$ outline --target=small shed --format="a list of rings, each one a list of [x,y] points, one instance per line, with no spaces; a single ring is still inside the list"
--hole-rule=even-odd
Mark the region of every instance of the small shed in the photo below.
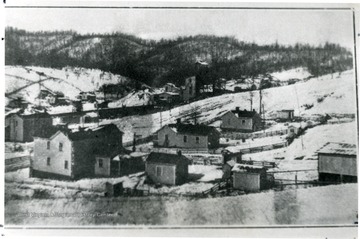
[[[357,149],[355,144],[328,142],[318,151],[318,165],[319,181],[336,182],[357,182]]]
[[[108,182],[106,182],[105,185],[105,196],[108,197],[114,197],[121,196],[123,193],[124,192],[123,183],[121,182],[113,184]]]
[[[232,170],[233,176],[233,188],[251,192],[254,192],[269,188],[271,182],[267,179],[267,174],[266,172],[267,168],[263,166],[252,165],[248,164],[235,164]]]
[[[180,153],[176,154],[172,154],[151,152],[146,160],[146,168],[145,170],[150,179],[155,183],[170,185],[177,185],[182,184],[186,182],[188,177],[188,169],[189,159]]]

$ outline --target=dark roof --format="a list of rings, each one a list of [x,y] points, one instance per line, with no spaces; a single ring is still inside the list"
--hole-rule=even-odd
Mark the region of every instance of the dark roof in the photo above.
[[[146,162],[156,163],[171,164],[176,165],[185,160],[187,162],[188,162],[188,158],[184,157],[186,156],[175,154],[171,154],[163,153],[154,152],[150,153],[146,160]]]
[[[95,138],[105,138],[109,135],[110,135],[114,133],[123,134],[123,132],[118,129],[114,124],[108,124],[106,125],[102,125],[96,128],[90,129],[91,128],[83,129],[75,132],[71,132],[65,131],[64,133],[68,136],[70,140],[75,141],[86,139]]]
[[[106,125],[102,125],[96,128],[88,128],[82,129],[78,131],[72,131],[69,129],[65,127],[50,127],[34,134],[34,137],[47,138],[49,138],[59,131],[60,131],[66,135],[71,141],[75,141],[93,138],[105,138],[110,135],[114,133],[123,134],[114,124],[108,124]]]
[[[178,123],[176,124],[170,124],[168,125],[169,127],[174,129],[177,132],[183,134],[199,135],[206,136],[210,134],[210,133],[217,132],[217,131],[214,127],[205,125],[196,125],[188,124]]]
[[[238,110],[232,110],[234,111],[230,111],[237,117],[245,117],[250,118],[254,117],[257,113],[256,111]]]
[[[23,113],[26,111],[23,109],[15,109],[11,111],[10,111],[5,114],[5,117],[8,117],[15,114],[22,118],[38,118],[51,117],[47,112],[35,111],[32,113],[28,113],[30,112]]]
[[[357,151],[356,146],[355,144],[341,143],[328,142],[321,148],[316,152],[321,153],[332,154],[351,155],[357,155]]]
[[[54,135],[58,130],[59,132],[59,128],[54,126],[51,127],[43,128],[40,130],[36,132],[34,132],[33,137],[45,138],[49,138]]]
[[[94,149],[93,154],[98,156],[102,156],[111,158],[111,159],[120,154],[128,154],[132,151],[127,150],[124,148],[117,145],[110,145],[106,148],[101,148],[101,147]]]

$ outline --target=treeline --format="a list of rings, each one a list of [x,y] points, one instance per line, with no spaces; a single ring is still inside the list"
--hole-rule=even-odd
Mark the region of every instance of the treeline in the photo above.
[[[194,63],[200,59],[209,63],[207,78],[211,81],[216,78],[235,79],[247,77],[254,77],[258,75],[299,67],[307,67],[312,75],[319,75],[351,69],[353,61],[351,52],[336,44],[327,43],[320,46],[311,46],[307,44],[297,44],[293,46],[284,46],[277,43],[266,45],[261,45],[239,41],[233,37],[222,37],[203,35],[180,37],[176,39],[164,39],[157,41],[142,39],[132,35],[117,32],[106,34],[92,34],[80,35],[73,31],[35,32],[29,32],[12,28],[6,28],[5,61],[6,65],[34,65],[59,68],[66,66],[76,66],[90,68],[96,68],[138,80],[153,86],[171,82],[179,85],[183,83],[184,79],[197,74],[197,69]]]

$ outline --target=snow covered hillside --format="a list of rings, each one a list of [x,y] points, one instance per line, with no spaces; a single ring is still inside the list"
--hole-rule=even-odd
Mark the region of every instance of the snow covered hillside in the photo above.
[[[320,114],[356,114],[356,108],[355,81],[353,71],[348,71],[343,73],[338,77],[333,77],[329,75],[313,78],[308,81],[286,86],[267,89],[262,91],[266,119],[276,114],[276,111],[284,109],[295,109],[295,116],[310,116]],[[245,109],[250,110],[250,92],[243,92],[241,93],[227,94],[202,100],[185,105],[166,111],[149,115],[127,117],[117,120],[106,120],[103,122],[114,122],[125,133],[124,138],[124,142],[132,139],[134,132],[144,137],[154,132],[164,125],[171,123],[175,123],[176,118],[180,118],[184,120],[188,119],[194,111],[198,111],[198,122],[207,124],[219,119],[223,114],[238,107]],[[253,109],[259,112],[259,91],[253,91]]]
[[[13,98],[17,96],[22,96],[23,98],[31,103],[35,103],[36,98],[40,92],[40,88],[38,83],[39,79],[41,81],[42,89],[48,89],[61,92],[70,99],[74,99],[78,95],[80,91],[97,91],[102,85],[107,84],[127,83],[131,80],[125,77],[96,69],[90,69],[74,67],[66,67],[59,69],[27,66],[29,67],[15,66],[6,66],[5,69],[6,92],[8,96]]]
[[[126,106],[126,107],[139,106],[149,105],[153,103],[153,95],[148,89],[144,89],[146,90],[134,91],[132,92],[127,95],[119,100],[114,102],[110,102],[108,105],[109,108],[114,108]]]
[[[300,67],[298,68],[296,68],[284,71],[278,72],[274,72],[270,74],[274,79],[274,80],[287,81],[291,79],[297,79],[302,80],[307,78],[311,75],[306,68]]]

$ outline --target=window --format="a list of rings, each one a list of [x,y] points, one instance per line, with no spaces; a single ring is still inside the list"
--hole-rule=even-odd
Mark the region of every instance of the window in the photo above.
[[[18,121],[15,121],[15,127],[19,126],[18,125]]]
[[[51,164],[51,158],[49,157],[47,157],[47,165],[50,166]]]
[[[187,136],[184,136],[183,139],[184,143],[188,142],[187,141]]]
[[[242,124],[245,124],[245,120],[242,120]]]
[[[294,133],[294,129],[292,127],[290,130],[291,133]]]
[[[64,163],[64,169],[68,169],[68,162],[67,159]]]
[[[231,120],[229,118],[228,120],[228,124],[230,125],[231,124]]]
[[[162,175],[162,167],[158,166],[156,168],[156,176],[158,176],[158,177]]]
[[[200,140],[199,137],[196,137],[196,142],[198,145]]]
[[[50,141],[47,141],[47,148],[49,151],[50,147]]]
[[[99,168],[103,168],[103,159],[99,159],[98,164],[99,162]]]
[[[61,143],[59,143],[59,151],[63,151],[63,144]]]

